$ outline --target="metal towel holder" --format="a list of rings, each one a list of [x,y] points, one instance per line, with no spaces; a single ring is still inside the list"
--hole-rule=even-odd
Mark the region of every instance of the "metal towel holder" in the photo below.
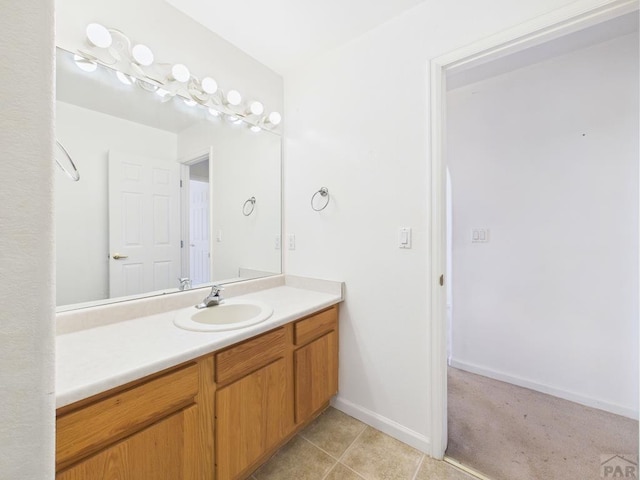
[[[329,203],[330,199],[329,191],[326,187],[322,187],[322,188],[315,192],[311,198],[311,206],[314,211],[321,211],[325,209]],[[315,198],[319,195],[324,198],[326,198],[324,205],[319,208],[315,208],[317,207],[314,205]]]

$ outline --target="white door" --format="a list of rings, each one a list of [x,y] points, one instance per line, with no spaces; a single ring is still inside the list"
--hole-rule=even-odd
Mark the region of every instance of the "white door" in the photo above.
[[[203,181],[191,180],[189,191],[190,195],[189,220],[190,258],[190,273],[193,286],[210,282],[210,257],[209,224],[209,183]]]
[[[178,163],[121,152],[109,151],[109,194],[110,298],[126,296],[177,287],[180,273],[180,180]]]

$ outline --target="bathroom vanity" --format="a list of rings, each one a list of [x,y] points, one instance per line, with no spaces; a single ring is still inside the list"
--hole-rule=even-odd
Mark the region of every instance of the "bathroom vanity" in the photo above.
[[[177,309],[109,323],[104,311],[96,315],[95,323],[80,320],[81,314],[72,312],[60,321],[64,324],[58,337],[59,375],[57,397],[56,471],[58,480],[116,479],[155,480],[244,479],[290,438],[324,409],[338,389],[338,303],[343,299],[342,284],[279,276],[236,285],[237,292],[255,290],[233,297],[269,303],[273,308],[273,315],[262,323],[246,328],[221,332],[195,332],[180,329],[173,324]],[[204,290],[172,296],[173,306],[199,298]]]

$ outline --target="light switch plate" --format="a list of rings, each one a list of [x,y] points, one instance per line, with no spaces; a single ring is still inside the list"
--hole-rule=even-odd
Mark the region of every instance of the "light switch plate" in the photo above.
[[[398,246],[402,249],[410,249],[412,242],[412,232],[410,227],[403,227],[399,229],[399,242]]]

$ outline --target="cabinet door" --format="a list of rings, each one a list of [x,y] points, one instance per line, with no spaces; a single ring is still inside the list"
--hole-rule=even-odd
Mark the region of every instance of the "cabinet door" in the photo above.
[[[337,331],[332,331],[296,351],[294,355],[295,373],[295,417],[296,423],[303,422],[329,401],[331,397],[337,393],[338,387],[338,356]]]
[[[185,450],[185,437],[191,433],[185,431],[186,416],[192,414],[197,407],[192,407],[184,411],[179,412],[149,427],[65,470],[57,474],[56,480],[176,480],[185,478],[185,469],[189,469],[190,453]]]
[[[266,366],[221,389],[216,392],[216,422],[215,426],[216,446],[216,480],[235,480],[265,454],[283,440],[286,434],[286,362],[282,358]]]

